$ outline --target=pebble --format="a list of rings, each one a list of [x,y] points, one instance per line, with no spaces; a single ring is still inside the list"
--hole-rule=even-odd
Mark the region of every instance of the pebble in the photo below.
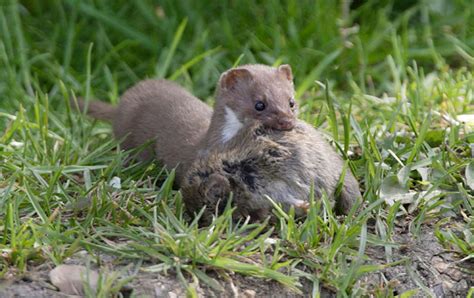
[[[87,282],[92,291],[96,291],[99,279],[99,275],[96,271],[88,269],[87,267],[79,265],[60,265],[50,271],[49,275],[51,283],[59,289],[63,293],[69,295],[77,295],[81,296],[85,294],[84,285]]]

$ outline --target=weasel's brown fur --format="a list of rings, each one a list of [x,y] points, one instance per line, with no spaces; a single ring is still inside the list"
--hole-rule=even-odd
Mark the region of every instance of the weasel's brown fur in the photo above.
[[[196,151],[196,147],[208,129],[212,113],[212,109],[180,86],[172,82],[164,80],[145,80],[128,89],[123,95],[117,107],[98,101],[92,101],[88,103],[87,112],[93,118],[112,121],[114,134],[117,139],[125,138],[121,145],[127,150],[138,147],[153,139],[152,148],[146,149],[141,153],[140,158],[145,161],[155,158],[171,169],[181,164],[177,169],[177,183],[180,181],[187,163],[193,159]],[[83,111],[86,105],[85,101],[78,99],[78,108]]]

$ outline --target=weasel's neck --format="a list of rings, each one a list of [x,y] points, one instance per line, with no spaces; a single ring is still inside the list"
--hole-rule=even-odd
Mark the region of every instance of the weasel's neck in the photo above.
[[[242,128],[243,127],[243,123],[239,120],[237,114],[230,108],[226,106],[224,108],[224,120],[221,132],[221,139],[224,144],[233,139]]]
[[[225,105],[217,105],[214,110],[209,129],[206,136],[206,147],[211,150],[215,147],[219,147],[225,145],[234,139],[244,126],[244,125],[239,119],[236,113],[229,107]]]

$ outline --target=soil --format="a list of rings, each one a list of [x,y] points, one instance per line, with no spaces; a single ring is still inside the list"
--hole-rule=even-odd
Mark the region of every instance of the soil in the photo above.
[[[393,248],[391,261],[405,260],[401,264],[373,273],[368,274],[359,280],[357,286],[371,289],[374,296],[399,295],[409,290],[418,289],[417,293],[412,297],[465,297],[471,287],[474,287],[474,262],[470,261],[460,262],[458,256],[451,252],[447,251],[440,245],[433,232],[433,225],[423,225],[418,237],[414,237],[403,227],[398,227],[393,240],[399,245]],[[101,255],[101,266],[91,264],[91,268],[107,272],[120,272],[123,277],[135,275],[120,292],[125,297],[167,297],[172,298],[186,296],[186,290],[174,273],[169,271],[167,275],[140,271],[136,269],[138,265],[114,265],[115,258],[107,255]],[[302,280],[302,295],[295,293],[276,282],[229,273],[226,279],[214,275],[225,290],[223,293],[202,285],[197,290],[199,296],[206,297],[306,297],[311,296],[312,286],[309,282]],[[7,278],[0,281],[0,297],[43,297],[47,298],[64,297],[72,297],[61,293],[49,282],[49,273],[55,266],[51,263],[46,263],[36,266],[30,266],[27,274],[20,277],[12,272],[6,274]],[[370,247],[366,253],[371,258],[370,263],[387,264],[386,254],[383,247]],[[85,265],[91,262],[91,258],[83,251],[65,261],[65,264],[80,264]],[[322,297],[333,297],[337,294],[322,288]]]
[[[393,250],[393,254],[392,261],[403,260],[407,260],[402,264],[397,266],[389,267],[377,273],[367,275],[363,280],[379,285],[390,284],[392,288],[392,295],[398,295],[412,289],[419,289],[413,297],[465,297],[471,287],[474,287],[474,261],[470,261],[460,262],[460,258],[455,253],[445,250],[440,244],[434,234],[434,227],[430,225],[424,225],[415,239],[404,227],[398,227],[393,240],[400,246]],[[386,263],[384,248],[379,249],[370,249],[366,252],[372,259],[376,263],[382,264]]]

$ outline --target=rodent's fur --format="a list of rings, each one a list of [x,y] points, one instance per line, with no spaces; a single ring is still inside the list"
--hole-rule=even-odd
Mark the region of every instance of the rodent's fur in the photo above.
[[[313,183],[316,199],[324,192],[335,202],[336,211],[346,215],[361,195],[357,181],[348,167],[345,172],[344,182],[339,196],[335,199],[335,191],[344,169],[344,163],[342,159],[316,129],[300,120],[294,120],[293,129],[285,131],[276,129],[264,121],[260,121],[253,111],[244,110],[253,106],[255,100],[264,97],[268,98],[269,105],[274,105],[276,110],[296,119],[296,109],[287,109],[287,98],[293,96],[294,91],[290,67],[285,65],[286,76],[280,76],[281,69],[261,65],[238,67],[248,70],[250,76],[243,76],[239,73],[230,83],[234,86],[222,86],[228,84],[226,76],[232,75],[232,69],[221,76],[215,111],[209,129],[197,157],[189,168],[182,182],[182,191],[186,207],[190,213],[196,212],[205,206],[204,222],[208,222],[212,214],[224,207],[231,192],[233,193],[233,202],[236,207],[235,217],[249,216],[254,220],[262,219],[271,213],[272,205],[265,197],[266,194],[286,208],[293,206],[300,212],[307,208],[311,187]],[[242,125],[231,140],[223,141],[221,132],[226,123],[225,110],[230,104]],[[245,109],[239,109],[243,102]],[[224,92],[230,88],[231,92]]]
[[[148,148],[141,152],[139,158],[144,161],[150,160],[154,158],[163,163],[167,168],[171,169],[177,166],[176,173],[177,184],[179,184],[188,162],[194,158],[196,147],[208,129],[213,110],[206,104],[175,83],[165,80],[146,80],[140,82],[125,92],[122,96],[119,103],[116,107],[101,101],[89,101],[87,108],[87,114],[95,118],[112,122],[114,135],[118,139],[124,139],[121,145],[126,150],[138,147],[153,139],[152,148]],[[81,111],[85,110],[86,103],[82,99],[78,99],[78,107]]]
[[[182,189],[185,205],[191,213],[198,211],[205,206],[204,222],[208,222],[211,215],[225,206],[231,192],[233,193],[233,204],[237,207],[234,216],[239,217],[249,216],[254,220],[259,220],[271,214],[272,204],[264,195],[267,195],[288,210],[291,205],[300,213],[307,207],[311,187],[314,182],[315,199],[319,199],[324,191],[335,202],[336,212],[340,214],[347,214],[357,199],[361,196],[358,184],[348,167],[346,169],[343,186],[338,197],[334,197],[337,185],[344,168],[344,162],[319,132],[309,125],[302,121],[297,121],[295,128],[290,131],[279,131],[266,129],[262,127],[250,127],[235,137],[240,140],[225,150],[211,152],[204,157],[197,158],[190,167],[183,182]]]

